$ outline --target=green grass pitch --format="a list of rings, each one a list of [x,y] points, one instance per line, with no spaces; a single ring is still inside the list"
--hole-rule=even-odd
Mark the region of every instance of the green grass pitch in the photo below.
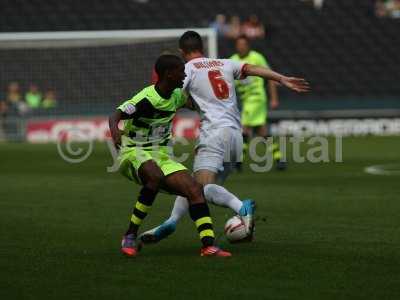
[[[195,229],[189,218],[182,221],[176,234],[160,244],[145,248],[136,259],[121,257],[119,250],[121,236],[125,229],[139,188],[116,173],[106,173],[106,167],[111,165],[111,157],[105,144],[96,144],[93,153],[84,163],[68,164],[59,157],[55,145],[0,144],[0,299],[275,299],[400,299],[400,176],[377,176],[365,174],[363,170],[367,165],[400,163],[400,137],[365,137],[343,139],[343,163],[291,164],[286,172],[252,173],[247,166],[242,174],[233,174],[225,186],[242,198],[251,197],[257,201],[258,215],[255,241],[250,244],[231,245],[221,236],[219,243],[234,253],[232,259],[210,259],[198,257],[199,243]],[[148,229],[168,216],[173,203],[173,196],[160,195],[141,229]],[[222,234],[224,222],[233,214],[226,209],[211,207],[217,234]]]

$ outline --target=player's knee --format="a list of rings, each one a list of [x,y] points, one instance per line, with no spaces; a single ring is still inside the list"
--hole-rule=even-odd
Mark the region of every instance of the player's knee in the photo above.
[[[160,188],[162,180],[162,176],[158,175],[153,175],[149,177],[144,185],[145,188],[153,192],[157,192]]]
[[[204,201],[203,190],[203,186],[196,182],[188,188],[187,193],[188,194],[187,197],[192,204],[195,203],[202,203],[206,201]]]

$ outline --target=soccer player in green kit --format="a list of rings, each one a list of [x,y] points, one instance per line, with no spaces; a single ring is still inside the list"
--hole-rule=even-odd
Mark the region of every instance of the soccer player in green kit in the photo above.
[[[265,82],[263,78],[254,76],[250,76],[236,82],[236,89],[240,98],[242,105],[241,121],[243,128],[244,150],[248,148],[249,141],[254,132],[259,136],[264,137],[268,137],[267,119],[268,97],[265,88]],[[236,41],[236,49],[237,53],[230,57],[231,59],[251,64],[265,67],[269,67],[268,63],[264,56],[260,53],[251,49],[249,39],[245,36],[240,36]],[[268,92],[270,99],[270,105],[271,109],[275,109],[279,104],[276,82],[268,81]],[[277,143],[273,143],[272,148],[272,155],[278,169],[282,170],[286,168],[286,162],[281,160],[282,156],[279,147]]]
[[[111,135],[116,147],[120,149],[119,159],[121,173],[129,179],[142,185],[141,189],[130,220],[129,227],[122,239],[121,251],[125,256],[134,257],[138,252],[137,240],[138,230],[143,220],[147,215],[158,193],[161,189],[170,193],[186,197],[190,203],[189,213],[196,226],[202,245],[200,256],[207,256],[230,257],[230,253],[213,245],[215,237],[208,206],[204,198],[203,187],[193,179],[186,167],[170,158],[168,143],[171,137],[171,122],[177,110],[185,105],[187,100],[181,89],[185,76],[185,69],[183,61],[179,57],[172,55],[161,55],[154,66],[158,76],[157,84],[146,87],[131,99],[126,101],[118,107],[115,113],[111,115],[109,120]],[[117,125],[122,119],[125,123],[122,132]]]

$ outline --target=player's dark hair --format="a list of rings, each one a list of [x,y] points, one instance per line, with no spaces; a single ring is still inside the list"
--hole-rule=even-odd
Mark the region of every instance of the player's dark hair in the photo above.
[[[165,55],[161,55],[157,60],[155,64],[155,70],[157,74],[160,79],[164,77],[166,71],[173,70],[180,66],[184,64],[181,58],[175,55],[167,54]]]
[[[245,40],[248,44],[250,44],[250,40],[249,39],[246,35],[242,34],[240,35],[236,38],[236,42],[237,41],[241,39]]]
[[[203,44],[201,36],[198,33],[194,31],[187,31],[180,37],[179,42],[179,47],[183,52],[188,53],[194,52],[198,51],[203,52]]]

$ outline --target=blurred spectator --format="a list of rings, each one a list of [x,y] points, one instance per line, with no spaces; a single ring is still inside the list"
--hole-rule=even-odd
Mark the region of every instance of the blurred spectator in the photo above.
[[[0,99],[0,141],[6,140],[5,139],[5,129],[6,131],[5,124],[5,120],[7,115],[7,111],[8,109],[6,101],[4,99]]]
[[[263,38],[265,37],[265,30],[263,25],[259,20],[258,16],[254,14],[252,14],[248,19],[247,21],[243,23],[242,28],[242,30],[241,30],[244,35],[250,39],[254,39]]]
[[[380,0],[376,1],[375,9],[375,13],[377,17],[383,17],[400,18],[400,0]]]
[[[37,85],[35,84],[30,84],[29,89],[25,96],[25,99],[26,103],[30,109],[35,109],[40,108],[42,99],[42,97],[41,93],[40,93]]]
[[[20,102],[22,97],[21,98],[20,87],[18,83],[19,82],[12,82],[8,85],[7,92],[6,100],[10,105],[14,105],[17,106],[16,104]]]
[[[228,31],[226,37],[233,39],[234,39],[238,38],[241,34],[241,24],[239,16],[235,15],[231,17],[229,22],[228,25]]]
[[[0,116],[1,116],[7,113],[8,108],[6,100],[2,99],[0,99]]]
[[[12,114],[19,115],[24,115],[28,110],[27,106],[26,105],[22,100],[22,96],[20,91],[20,87],[18,83],[19,82],[11,82],[8,86],[7,90],[6,101],[8,108],[9,106],[9,111],[12,116]]]
[[[306,2],[311,3],[314,7],[314,8],[318,10],[322,9],[324,2],[324,0],[301,0],[302,2]]]
[[[42,107],[46,109],[48,109],[55,108],[57,104],[55,92],[53,89],[48,89],[45,93],[44,98],[42,102]]]
[[[223,14],[219,14],[217,15],[216,16],[215,21],[213,21],[210,25],[210,27],[214,29],[217,33],[219,37],[220,36],[224,37],[228,34],[229,28],[228,24],[226,24],[226,16]]]

